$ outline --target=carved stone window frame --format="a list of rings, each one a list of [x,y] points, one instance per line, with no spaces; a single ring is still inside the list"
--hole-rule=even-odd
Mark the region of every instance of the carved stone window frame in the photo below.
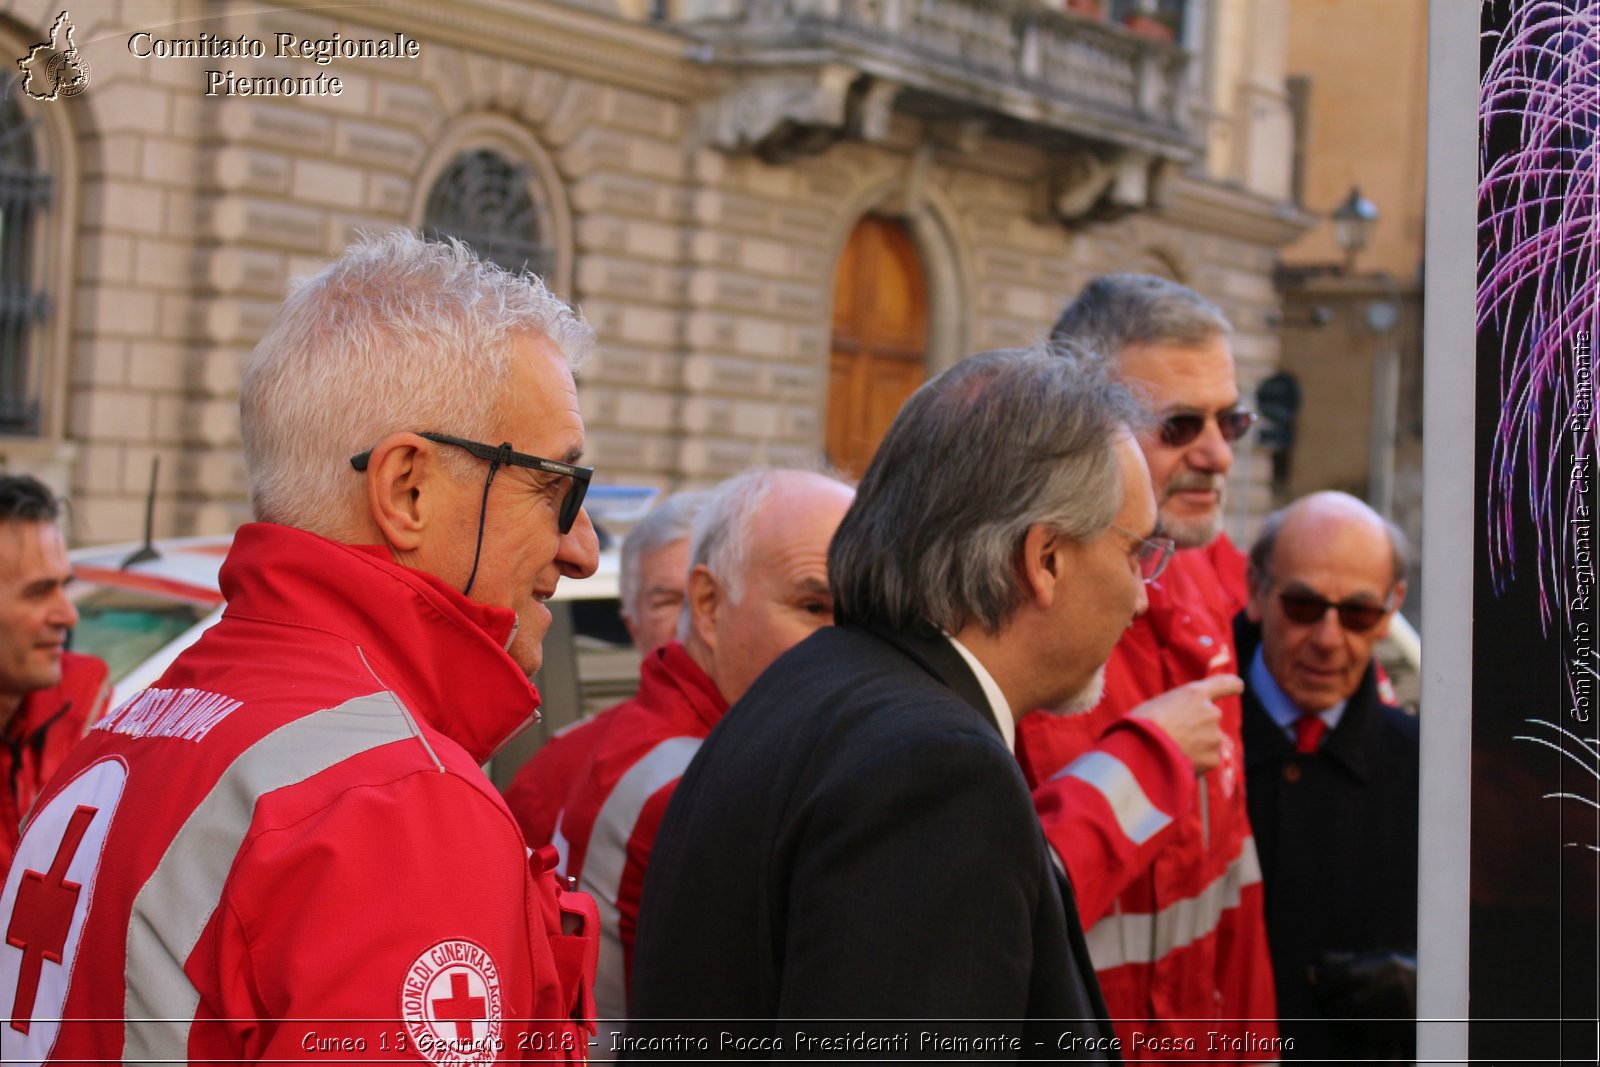
[[[37,102],[22,96],[17,103],[24,116],[35,121],[34,144],[39,172],[52,175],[52,194],[35,218],[29,284],[49,296],[49,312],[31,329],[27,344],[37,371],[38,431],[30,434],[0,434],[0,467],[19,461],[22,466],[39,467],[38,473],[59,490],[64,489],[64,470],[46,469],[69,458],[61,446],[68,430],[68,391],[74,342],[76,286],[74,282],[80,227],[83,163],[78,126],[86,121],[89,112],[82,98]],[[23,28],[12,20],[0,18],[0,56],[19,57],[48,35],[48,29]],[[6,70],[0,76],[13,81],[14,68]]]
[[[463,154],[481,150],[495,151],[513,163],[526,166],[535,188],[530,190],[539,218],[541,234],[552,255],[553,265],[543,278],[546,284],[555,294],[571,299],[573,279],[573,222],[565,185],[552,157],[529,128],[501,115],[481,114],[456,117],[447,124],[447,132],[436,142],[419,169],[410,212],[411,225],[420,231],[424,225],[426,208],[438,182]]]

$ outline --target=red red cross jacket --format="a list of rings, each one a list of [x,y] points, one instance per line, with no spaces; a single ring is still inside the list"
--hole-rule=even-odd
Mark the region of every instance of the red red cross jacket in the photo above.
[[[561,933],[592,916],[592,904],[573,893],[564,899],[539,860],[533,866],[511,815],[477,765],[534,715],[538,694],[504,650],[516,625],[513,612],[473,604],[430,576],[393,564],[382,549],[339,545],[287,527],[258,524],[241,528],[221,574],[227,613],[151,687],[108,714],[70,755],[32,813],[0,901],[0,990],[7,1055],[30,1061],[140,1060],[419,1059],[438,1064],[585,1057],[588,1039],[572,1018],[588,1012],[582,972],[594,959],[587,937]]]
[[[1072,878],[1095,967],[1128,1059],[1277,1059],[1276,1007],[1265,931],[1261,876],[1247,817],[1242,766],[1241,707],[1237,696],[1220,701],[1225,735],[1223,763],[1197,783],[1184,755],[1156,727],[1124,717],[1133,707],[1178,685],[1217,673],[1240,673],[1232,642],[1231,620],[1244,603],[1244,559],[1225,537],[1206,549],[1180,551],[1150,592],[1149,611],[1128,629],[1107,666],[1105,697],[1092,712],[1074,717],[1032,713],[1019,723],[1018,748],[1044,828]]]
[[[568,793],[586,771],[591,753],[604,734],[607,724],[624,702],[564,728],[549,738],[516,774],[505,792],[505,800],[529,844],[536,847],[553,843]]]
[[[19,839],[21,819],[71,749],[102,714],[110,691],[107,665],[94,657],[67,653],[63,656],[61,680],[56,686],[28,694],[0,733],[0,846],[0,880],[7,875]]]
[[[637,696],[616,708],[586,770],[568,794],[556,844],[563,852],[565,873],[577,879],[581,888],[594,897],[601,916],[601,949],[595,989],[597,1008],[602,1019],[627,1018],[627,993],[640,898],[653,843],[673,791],[701,743],[728,708],[713,682],[679,643],[673,641],[645,656]]]

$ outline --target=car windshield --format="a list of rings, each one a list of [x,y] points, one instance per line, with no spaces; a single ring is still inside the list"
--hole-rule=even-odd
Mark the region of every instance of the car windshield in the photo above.
[[[70,642],[74,651],[99,657],[107,663],[112,682],[119,681],[172,640],[204,618],[212,609],[203,605],[178,601],[135,590],[97,587],[75,600],[81,618]]]

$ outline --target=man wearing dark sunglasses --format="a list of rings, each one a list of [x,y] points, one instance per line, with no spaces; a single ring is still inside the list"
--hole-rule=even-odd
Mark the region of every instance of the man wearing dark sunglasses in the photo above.
[[[1404,599],[1407,550],[1403,535],[1358,499],[1326,491],[1308,496],[1267,519],[1250,554],[1248,607],[1236,620],[1237,645],[1248,666],[1243,713],[1249,809],[1265,882],[1267,920],[1284,1037],[1294,1037],[1293,1057],[1337,1061],[1409,1059],[1414,1011],[1417,867],[1418,721],[1380,698],[1374,651]],[[1371,1020],[1386,1017],[1407,1021],[1384,1025]]]
[[[1230,348],[1231,326],[1218,308],[1186,287],[1154,276],[1118,273],[1093,279],[1057,321],[1052,337],[1108,359],[1145,403],[1150,419],[1139,438],[1159,507],[1159,531],[1179,546],[1164,574],[1149,585],[1149,611],[1130,625],[1107,664],[1103,700],[1085,716],[1030,715],[1019,722],[1018,749],[1048,839],[1072,877],[1097,972],[1124,1048],[1144,1059],[1275,1059],[1280,1052],[1259,872],[1245,806],[1237,661],[1230,622],[1245,600],[1243,557],[1221,532],[1222,507],[1235,444],[1255,419],[1241,405]]]
[[[32,1060],[252,1061],[301,1057],[486,1062],[526,1056],[583,1061],[591,1012],[593,901],[560,888],[543,853],[530,857],[516,823],[479,765],[535,716],[540,697],[531,684],[558,581],[593,573],[597,538],[581,506],[590,470],[577,464],[585,439],[571,367],[593,344],[592,330],[537,279],[482,262],[464,245],[426,242],[404,231],[363,239],[289,295],[247,363],[241,389],[242,434],[255,521],[239,529],[220,574],[226,614],[151,687],[108,715],[71,754],[40,799],[17,855],[27,889],[0,923],[24,955],[17,980],[0,969],[0,995],[16,1016],[5,1050]]]

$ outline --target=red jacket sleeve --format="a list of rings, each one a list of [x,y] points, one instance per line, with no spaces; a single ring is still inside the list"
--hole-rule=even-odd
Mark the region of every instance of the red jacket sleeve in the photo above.
[[[588,769],[589,757],[604,734],[604,718],[597,717],[579,722],[555,734],[519,770],[505,791],[504,798],[530,847],[536,848],[552,843],[568,795],[573,785]]]
[[[1194,802],[1195,780],[1191,763],[1159,728],[1144,720],[1122,718],[1094,746],[1076,757],[1034,789],[1034,804],[1046,838],[1062,862],[1072,882],[1083,926],[1087,929],[1107,913],[1116,897],[1143,871],[1166,842],[1166,832]]]

